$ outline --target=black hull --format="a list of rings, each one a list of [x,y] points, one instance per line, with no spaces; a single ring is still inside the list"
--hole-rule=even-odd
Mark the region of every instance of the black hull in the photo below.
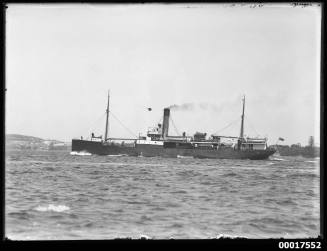
[[[138,155],[135,151],[135,147],[127,147],[116,144],[114,145],[105,145],[101,142],[96,141],[78,140],[73,139],[72,142],[72,151],[79,152],[84,152],[82,151],[88,152],[92,154],[103,155],[116,155],[125,154],[131,156],[138,156]]]
[[[156,157],[156,156],[165,157],[176,158],[180,156],[186,156],[197,158],[225,159],[243,159],[260,160],[267,159],[271,155],[275,153],[275,149],[259,150],[235,150],[231,148],[215,149],[198,149],[168,148],[164,148],[163,146],[155,145],[139,144],[135,144],[135,146],[124,146],[117,144],[108,144],[106,145],[101,142],[72,139],[72,151],[79,152],[84,151],[88,152],[92,154],[103,155],[124,155],[133,156]]]

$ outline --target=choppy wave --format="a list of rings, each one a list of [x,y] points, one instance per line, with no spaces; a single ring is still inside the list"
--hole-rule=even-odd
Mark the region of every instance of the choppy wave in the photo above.
[[[105,155],[107,156],[112,157],[116,157],[129,156],[126,154],[118,154],[116,155]]]
[[[287,161],[287,160],[279,158],[271,157],[270,160],[277,161]]]
[[[289,174],[288,177],[295,178],[319,178],[319,174],[313,173],[295,173],[293,174]]]
[[[243,236],[234,235],[224,234],[221,234],[217,235],[218,236],[211,238],[214,239],[241,239],[239,238],[243,239],[247,239],[249,237]]]
[[[83,151],[81,152],[72,151],[71,153],[70,151],[70,155],[84,156],[88,156],[93,155],[91,153]]]
[[[304,162],[311,163],[319,163],[319,161],[317,160],[309,160]]]
[[[144,234],[140,234],[139,239],[152,239],[152,238]]]
[[[24,220],[29,219],[29,213],[25,211],[20,211],[22,212],[12,212],[8,214],[10,217],[15,217],[21,220]]]
[[[177,158],[185,158],[189,159],[193,158],[193,156],[189,156],[177,155]]]
[[[202,238],[282,238],[287,232],[290,239],[296,236],[310,237],[319,235],[319,200],[319,172],[315,165],[307,161],[316,161],[316,159],[302,159],[287,157],[287,161],[270,159],[266,161],[244,160],[229,160],[174,158],[146,158],[111,156],[78,157],[73,154],[52,151],[32,152],[12,152],[6,164],[6,233],[14,239],[112,239],[118,237],[122,238],[167,239],[171,236],[175,239]]]
[[[66,211],[71,209],[67,206],[63,205],[53,205],[51,204],[47,206],[39,206],[35,208],[36,211],[43,212],[53,211],[54,212],[61,212]]]

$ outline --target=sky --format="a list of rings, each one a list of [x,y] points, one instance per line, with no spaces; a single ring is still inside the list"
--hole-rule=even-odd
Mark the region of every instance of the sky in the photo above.
[[[240,132],[242,105],[242,97],[245,96],[245,135],[253,137],[268,137],[268,144],[275,144],[280,136],[286,140],[282,144],[300,143],[306,145],[310,135],[315,136],[315,142],[319,145],[320,131],[320,79],[321,7],[317,4],[305,7],[295,7],[288,4],[267,4],[262,7],[244,4],[22,4],[9,4],[6,13],[6,118],[5,123],[6,133],[21,134],[69,142],[73,138],[87,137],[92,131],[97,135],[104,135],[108,89],[110,96],[109,137],[134,137],[146,133],[147,128],[161,122],[164,108],[172,105],[193,104],[191,110],[172,110],[169,135],[177,135],[185,131],[188,136],[198,131],[223,135],[238,136]]]

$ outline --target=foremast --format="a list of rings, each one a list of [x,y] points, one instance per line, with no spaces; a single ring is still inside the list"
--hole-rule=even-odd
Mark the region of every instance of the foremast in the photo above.
[[[107,104],[106,115],[106,119],[105,134],[104,141],[107,141],[108,137],[108,133],[109,121],[109,104],[110,92],[108,89],[108,97]]]

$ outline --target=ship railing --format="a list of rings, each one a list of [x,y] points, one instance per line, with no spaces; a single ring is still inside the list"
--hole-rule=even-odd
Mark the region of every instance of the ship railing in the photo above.
[[[264,145],[267,143],[263,142],[243,142],[242,145]]]
[[[257,140],[256,141],[252,140],[247,140],[241,143],[248,144],[266,144],[266,141],[264,140],[261,141]]]
[[[189,143],[193,144],[206,145],[211,145],[216,144],[214,145],[221,144],[215,141],[192,141]]]
[[[237,139],[240,137],[232,136],[226,136],[214,135],[210,135],[216,138],[232,138]]]
[[[139,140],[136,138],[107,138],[107,142],[109,140],[125,140],[132,141]]]
[[[168,141],[166,142],[173,141],[186,142],[190,141],[191,137],[185,136],[167,136],[164,141]]]

